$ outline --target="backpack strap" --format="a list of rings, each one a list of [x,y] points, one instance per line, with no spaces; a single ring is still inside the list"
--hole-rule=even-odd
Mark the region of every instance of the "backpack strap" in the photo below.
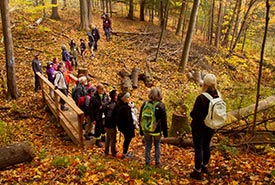
[[[211,101],[213,98],[209,93],[205,92],[201,93],[208,99]]]

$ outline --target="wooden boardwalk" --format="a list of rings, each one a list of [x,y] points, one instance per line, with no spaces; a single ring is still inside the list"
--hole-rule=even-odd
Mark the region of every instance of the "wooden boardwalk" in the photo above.
[[[82,148],[84,143],[82,124],[84,120],[84,114],[82,110],[76,105],[73,99],[69,96],[65,96],[62,92],[58,90],[54,90],[54,85],[44,76],[40,73],[39,72],[37,73],[40,78],[40,83],[42,91],[43,99],[44,97],[45,102],[51,111],[65,131],[75,144],[81,146]],[[70,109],[66,111],[63,111],[62,112],[59,101],[61,97],[66,103],[65,105]],[[76,78],[73,75],[72,78]]]

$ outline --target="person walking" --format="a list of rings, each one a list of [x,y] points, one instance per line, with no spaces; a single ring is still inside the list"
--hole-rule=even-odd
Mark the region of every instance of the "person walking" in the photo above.
[[[152,87],[148,95],[149,100],[145,101],[142,105],[140,111],[139,120],[141,124],[140,131],[140,135],[144,135],[145,143],[145,163],[146,165],[150,165],[151,161],[151,153],[152,143],[154,143],[155,153],[155,165],[158,167],[162,166],[161,165],[160,161],[161,151],[160,143],[161,139],[161,136],[167,137],[168,136],[167,129],[167,118],[166,109],[164,104],[162,101],[162,95],[161,90],[157,87]],[[145,109],[145,107],[149,104],[154,107],[153,111],[155,111],[150,115],[154,116],[154,120],[156,121],[156,125],[155,129],[150,132],[146,130],[144,125],[143,127],[143,122],[145,121],[143,117]]]
[[[100,141],[103,140],[104,142],[105,138],[104,134],[105,134],[104,128],[105,114],[104,114],[106,106],[107,105],[109,101],[109,97],[106,93],[103,85],[102,84],[98,84],[96,88],[96,92],[93,97],[91,97],[89,106],[91,123],[95,125],[95,132],[94,136],[96,139],[96,143],[95,143],[97,147],[102,147],[102,145]]]
[[[70,48],[71,60],[72,67],[75,67],[76,70],[78,67],[78,63],[77,54],[79,54],[78,46],[77,46],[76,42],[72,39],[69,43]]]
[[[34,59],[32,61],[32,67],[35,77],[35,89],[34,89],[36,93],[40,88],[39,77],[36,73],[39,72],[42,74],[41,63],[38,57],[39,57],[39,53],[37,53],[34,55]]]
[[[63,63],[60,63],[57,68],[57,71],[55,71],[55,78],[54,83],[55,89],[59,89],[66,97],[68,94],[68,93],[66,81],[63,73],[64,71],[64,67]],[[61,110],[65,111],[70,109],[69,108],[65,106],[65,99],[64,101],[61,97],[60,99],[61,109]]]
[[[109,41],[110,41],[111,30],[112,28],[112,23],[107,13],[105,13],[102,15],[103,23],[103,29],[105,33],[106,37],[106,40]]]
[[[91,32],[91,33],[94,38],[94,49],[93,47],[94,51],[97,51],[98,47],[98,41],[100,38],[100,34],[98,28],[97,29],[96,25],[93,25]]]
[[[210,128],[205,125],[204,120],[208,113],[209,103],[209,99],[202,94],[197,96],[197,97],[190,115],[192,119],[191,123],[193,143],[194,143],[195,157],[194,156],[195,166],[193,171],[190,175],[191,178],[199,180],[202,180],[202,172],[208,175],[210,174],[207,167],[209,163],[210,155],[210,144],[212,137],[214,133],[214,130]],[[202,93],[205,92],[209,93],[214,99],[220,96],[217,87],[217,80],[215,74],[206,74],[203,80]]]

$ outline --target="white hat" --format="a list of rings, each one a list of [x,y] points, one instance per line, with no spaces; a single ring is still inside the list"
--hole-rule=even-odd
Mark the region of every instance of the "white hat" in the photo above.
[[[204,80],[203,84],[204,82],[204,85],[208,86],[212,86],[216,85],[217,81],[216,76],[213,74],[206,74],[203,80]]]

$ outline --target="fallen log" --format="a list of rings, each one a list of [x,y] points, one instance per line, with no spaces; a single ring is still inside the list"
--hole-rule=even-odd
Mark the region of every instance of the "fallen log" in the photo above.
[[[161,138],[161,143],[174,145],[180,147],[193,147],[193,142],[192,140],[188,140],[181,137],[169,137],[165,138]]]
[[[247,107],[235,110],[232,111],[227,113],[227,117],[228,117],[227,123],[230,123],[239,120],[243,118],[254,114],[255,104],[253,104]],[[275,95],[268,97],[267,98],[260,101],[259,100],[257,111],[258,112],[262,111],[274,106],[275,99]]]
[[[19,142],[21,143],[17,143],[3,147],[0,148],[0,169],[4,169],[10,166],[11,166],[24,162],[31,162],[35,155],[33,151],[32,146],[27,142]]]

